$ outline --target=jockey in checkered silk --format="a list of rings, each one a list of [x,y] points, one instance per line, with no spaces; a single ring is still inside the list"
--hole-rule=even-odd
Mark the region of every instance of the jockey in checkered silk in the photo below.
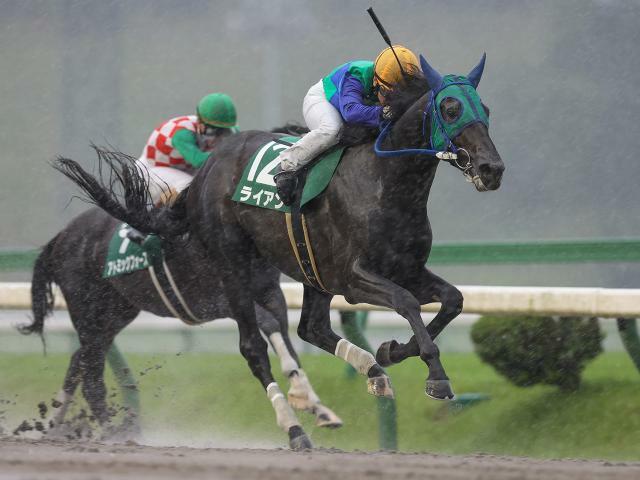
[[[221,93],[212,93],[201,99],[197,107],[197,115],[184,116],[173,118],[159,125],[151,134],[137,163],[138,167],[148,180],[152,201],[156,204],[167,203],[174,199],[180,191],[187,187],[193,178],[194,170],[201,167],[207,160],[213,147],[220,138],[238,131],[236,110],[233,101],[228,95]]]
[[[374,62],[368,61],[352,61],[338,67],[310,88],[303,101],[303,115],[310,132],[292,146],[280,154],[282,172],[275,176],[279,194],[285,204],[289,204],[296,182],[294,171],[310,161],[322,152],[338,142],[340,131],[344,123],[357,124],[377,128],[383,120],[391,120],[392,113],[389,108],[384,106],[385,96],[403,77],[403,72],[412,73],[419,70],[419,63],[414,53],[402,45],[395,45],[392,50],[388,47],[380,53]]]

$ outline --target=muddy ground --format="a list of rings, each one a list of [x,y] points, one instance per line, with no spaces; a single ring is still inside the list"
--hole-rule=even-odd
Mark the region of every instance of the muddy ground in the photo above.
[[[386,478],[399,479],[484,479],[488,480],[517,479],[640,479],[640,463],[570,460],[541,460],[487,455],[457,456],[416,454],[345,452],[330,450],[295,452],[284,450],[234,449],[200,449],[184,447],[155,447],[132,444],[110,445],[89,442],[81,443],[26,440],[6,437],[0,439],[0,480],[13,479],[152,479],[204,479],[281,480],[287,478],[299,478],[310,480],[331,478],[349,480]]]

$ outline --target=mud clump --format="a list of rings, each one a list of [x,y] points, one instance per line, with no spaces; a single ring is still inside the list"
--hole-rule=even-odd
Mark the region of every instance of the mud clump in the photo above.
[[[47,414],[48,410],[46,403],[43,401],[37,404],[38,408],[40,419],[45,419]]]
[[[24,432],[30,431],[34,430],[34,428],[28,421],[24,420],[13,432],[13,435],[17,436]]]

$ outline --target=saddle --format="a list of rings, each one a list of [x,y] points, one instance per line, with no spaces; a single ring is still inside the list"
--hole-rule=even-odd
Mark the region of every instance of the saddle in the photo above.
[[[375,139],[378,134],[377,129],[360,125],[346,124],[341,131],[339,140],[337,145],[321,153],[305,165],[295,170],[289,171],[280,171],[274,175],[278,195],[285,205],[290,206],[295,200],[294,195],[297,190],[297,186],[302,182],[303,189],[299,192],[301,195],[304,188],[306,176],[321,159],[335,151],[342,151],[348,147],[364,143]],[[278,142],[288,146],[292,146],[294,142],[288,142],[281,140],[275,140]]]

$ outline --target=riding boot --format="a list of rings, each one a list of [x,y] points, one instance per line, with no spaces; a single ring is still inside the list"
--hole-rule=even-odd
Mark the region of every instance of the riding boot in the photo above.
[[[129,240],[139,245],[143,244],[147,237],[147,236],[138,230],[131,227],[127,230],[126,236]]]
[[[295,190],[297,185],[297,172],[294,170],[285,170],[274,175],[274,180],[276,184],[278,195],[283,203],[288,206],[293,203]]]
[[[140,246],[146,253],[150,265],[157,266],[161,264],[163,256],[162,249],[162,244],[160,239],[157,235],[151,234],[146,235],[132,227],[129,227],[126,237],[134,243]]]

